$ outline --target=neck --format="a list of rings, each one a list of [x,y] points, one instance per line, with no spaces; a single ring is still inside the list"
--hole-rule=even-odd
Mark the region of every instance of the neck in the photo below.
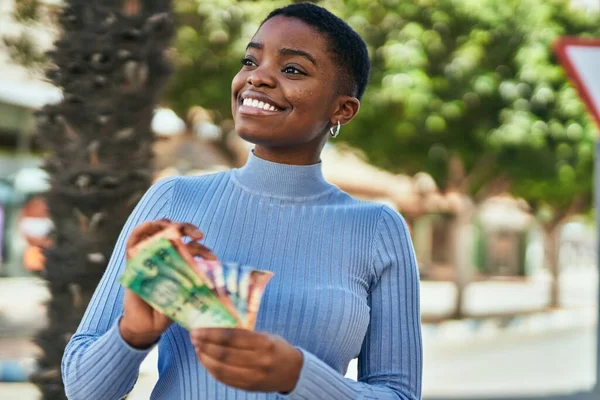
[[[254,155],[264,160],[280,164],[295,165],[311,165],[319,163],[321,152],[326,142],[322,142],[315,146],[312,142],[307,148],[303,147],[286,148],[284,147],[269,147],[260,145],[256,145],[254,151]]]
[[[265,196],[286,199],[299,199],[319,196],[330,191],[334,186],[328,183],[323,177],[320,162],[311,164],[301,164],[279,163],[259,157],[252,151],[245,166],[233,171],[233,176],[237,183],[251,191]]]

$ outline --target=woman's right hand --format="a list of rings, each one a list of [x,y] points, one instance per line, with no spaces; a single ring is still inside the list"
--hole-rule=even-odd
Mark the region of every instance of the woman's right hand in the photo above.
[[[147,348],[156,342],[173,321],[169,318],[157,311],[131,290],[125,288],[124,305],[124,312],[119,324],[120,333],[125,341],[132,346],[138,348]],[[183,236],[188,236],[191,240],[186,246],[192,255],[208,259],[217,259],[212,251],[198,242],[205,236],[195,225],[183,223],[176,223],[165,219],[161,220],[146,222],[140,225],[133,230],[127,242],[127,253],[133,247],[142,241],[170,226],[176,225]]]

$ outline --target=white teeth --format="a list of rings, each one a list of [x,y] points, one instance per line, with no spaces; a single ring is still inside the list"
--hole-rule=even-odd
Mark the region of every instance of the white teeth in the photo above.
[[[277,111],[276,107],[265,102],[256,100],[257,99],[245,98],[247,99],[243,99],[243,105],[257,108],[269,111]]]

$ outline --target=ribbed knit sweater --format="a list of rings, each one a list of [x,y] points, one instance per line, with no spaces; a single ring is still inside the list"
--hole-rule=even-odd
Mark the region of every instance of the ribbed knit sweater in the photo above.
[[[265,292],[257,320],[257,330],[277,334],[302,351],[304,359],[299,379],[294,390],[289,394],[245,392],[225,385],[212,378],[197,359],[187,331],[174,323],[159,339],[159,379],[152,393],[152,399],[184,400],[215,399],[389,399],[421,399],[422,351],[419,300],[419,277],[411,240],[403,218],[386,206],[357,200],[325,181],[320,165],[296,166],[268,162],[251,154],[245,167],[206,176],[169,178],[158,182],[147,192],[126,223],[116,245],[107,269],[76,332],[65,350],[62,372],[68,398],[75,400],[117,400],[129,393],[136,381],[141,363],[151,349],[140,350],[129,346],[120,335],[118,323],[123,311],[124,290],[117,281],[125,265],[125,245],[131,230],[144,221],[166,218],[195,224],[205,232],[205,243],[221,260],[238,262],[273,271],[275,275]],[[350,361],[358,356],[358,382],[344,377]]]

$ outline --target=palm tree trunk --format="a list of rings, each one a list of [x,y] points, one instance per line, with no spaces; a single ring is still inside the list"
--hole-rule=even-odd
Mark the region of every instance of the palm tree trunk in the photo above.
[[[62,34],[50,56],[53,66],[47,74],[54,84],[63,89],[64,98],[60,103],[46,106],[38,115],[38,132],[48,152],[45,167],[50,174],[51,188],[47,194],[47,201],[55,229],[52,235],[53,246],[47,250],[45,275],[52,296],[48,306],[50,325],[36,339],[44,353],[39,361],[40,371],[31,378],[39,387],[45,399],[65,399],[60,373],[60,363],[66,344],[76,329],[107,264],[118,235],[127,217],[152,181],[152,135],[150,125],[157,98],[170,73],[170,66],[165,56],[173,31],[171,0],[65,0],[60,22]]]

